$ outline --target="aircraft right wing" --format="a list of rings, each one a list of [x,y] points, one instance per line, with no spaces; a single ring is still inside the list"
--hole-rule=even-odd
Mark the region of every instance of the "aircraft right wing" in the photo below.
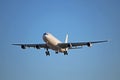
[[[26,47],[31,47],[39,49],[42,48],[50,48],[46,45],[48,44],[11,44],[14,45],[21,46],[22,49],[26,49]]]
[[[71,49],[76,47],[77,48],[79,46],[86,46],[91,47],[92,45],[93,44],[98,43],[109,42],[106,40],[102,41],[94,41],[90,42],[92,41],[88,42],[82,42],[70,43],[59,43],[58,46],[62,48],[67,48]]]

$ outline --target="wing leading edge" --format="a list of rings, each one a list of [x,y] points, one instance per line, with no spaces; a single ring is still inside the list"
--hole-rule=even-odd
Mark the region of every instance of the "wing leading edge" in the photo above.
[[[42,48],[50,48],[46,45],[48,44],[11,44],[14,45],[21,46],[22,49],[25,49],[27,47],[31,47],[39,49]]]
[[[72,49],[74,47],[82,46],[86,46],[91,47],[93,45],[91,44],[99,43],[108,42],[108,40],[103,40],[105,41],[96,41],[90,42],[92,41],[88,42],[82,42],[70,43],[59,43],[58,46],[62,48],[67,48]]]

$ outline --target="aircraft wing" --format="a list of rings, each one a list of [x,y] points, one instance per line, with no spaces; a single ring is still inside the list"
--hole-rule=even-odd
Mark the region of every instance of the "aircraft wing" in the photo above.
[[[25,49],[27,47],[31,47],[39,49],[42,48],[50,48],[46,45],[48,44],[11,44],[14,45],[21,46],[22,49]]]
[[[62,48],[67,48],[71,49],[76,47],[77,48],[79,46],[86,46],[91,47],[92,45],[93,44],[98,43],[109,42],[106,40],[102,41],[96,41],[90,42],[92,41],[88,42],[82,42],[70,43],[59,43],[58,46]]]

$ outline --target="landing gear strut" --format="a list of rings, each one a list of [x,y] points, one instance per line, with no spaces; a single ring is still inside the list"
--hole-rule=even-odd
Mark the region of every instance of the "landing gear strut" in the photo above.
[[[50,51],[49,53],[48,48],[46,52],[45,51],[46,55],[46,56],[50,56]]]
[[[50,56],[50,55],[49,51],[44,52],[46,53],[46,56]]]

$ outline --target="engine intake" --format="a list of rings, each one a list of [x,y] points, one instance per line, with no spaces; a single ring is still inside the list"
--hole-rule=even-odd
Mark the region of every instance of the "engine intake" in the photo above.
[[[36,49],[40,49],[40,48],[37,44]]]
[[[71,43],[67,45],[69,46],[67,47],[72,48],[72,44]]]
[[[90,43],[87,43],[88,48],[89,47],[92,47],[92,43],[88,42]]]
[[[23,45],[21,45],[22,50],[23,49],[25,49],[27,48]]]

